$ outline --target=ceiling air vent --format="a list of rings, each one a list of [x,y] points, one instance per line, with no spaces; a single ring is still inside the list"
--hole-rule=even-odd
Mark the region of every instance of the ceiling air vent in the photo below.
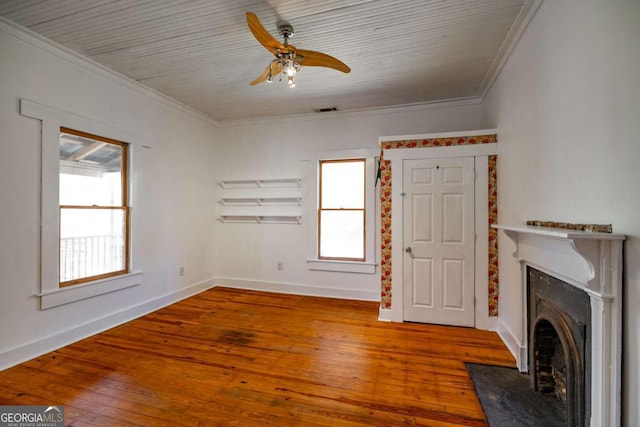
[[[316,113],[320,113],[333,112],[338,111],[338,107],[334,107],[336,106],[332,107],[320,108],[314,109],[315,114]]]

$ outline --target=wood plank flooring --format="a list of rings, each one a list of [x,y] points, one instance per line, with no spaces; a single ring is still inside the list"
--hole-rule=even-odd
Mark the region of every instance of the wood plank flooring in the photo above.
[[[275,294],[217,287],[143,317],[4,371],[0,372],[0,403],[7,405],[64,405],[66,425],[77,426],[344,426],[487,426],[486,421],[463,361],[514,367],[515,362],[496,334],[478,330],[430,325],[377,322],[378,303]]]

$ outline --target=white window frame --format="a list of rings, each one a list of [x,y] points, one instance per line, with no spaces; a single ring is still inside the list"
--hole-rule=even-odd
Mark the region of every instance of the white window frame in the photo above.
[[[377,245],[379,238],[379,230],[376,222],[378,211],[376,207],[378,198],[375,183],[377,172],[377,158],[379,154],[379,149],[352,149],[350,150],[342,150],[308,153],[309,170],[308,187],[315,189],[316,201],[314,208],[314,224],[313,229],[314,237],[309,239],[307,266],[309,270],[348,273],[373,274],[377,273],[377,256],[379,249]],[[318,207],[319,187],[319,166],[321,160],[337,160],[358,159],[365,158],[365,210],[366,214],[365,221],[365,261],[326,260],[318,258],[318,243],[319,236],[317,211]]]
[[[120,128],[104,122],[36,103],[25,99],[20,99],[20,115],[41,120],[41,198],[40,202],[41,214],[40,248],[41,254],[39,291],[34,295],[40,299],[40,309],[43,310],[108,293],[136,286],[142,283],[144,275],[135,255],[135,243],[139,236],[134,207],[138,192],[135,183],[139,181],[141,170],[139,151],[145,147],[149,148],[149,139],[145,134]],[[59,137],[61,127],[69,128],[129,143],[129,183],[128,204],[130,208],[130,262],[129,273],[122,275],[96,280],[72,286],[60,287],[59,275]]]
[[[91,274],[64,281],[60,278],[60,287],[73,286],[84,283],[95,281],[100,279],[124,275],[129,273],[130,263],[129,257],[130,253],[129,249],[131,240],[130,231],[130,211],[128,203],[129,200],[128,193],[130,187],[129,182],[129,146],[130,144],[76,130],[62,127],[60,130],[60,140],[63,133],[90,139],[96,143],[108,144],[119,147],[121,151],[120,184],[120,188],[122,194],[117,205],[115,203],[108,206],[90,206],[86,204],[71,206],[68,204],[59,204],[60,216],[65,209],[77,209],[79,205],[81,208],[103,212],[112,209],[115,211],[119,210],[123,213],[124,251],[124,264],[122,268],[97,274]],[[61,238],[59,249],[60,264],[62,264],[62,240]],[[59,186],[62,185],[60,179],[59,180]],[[61,215],[59,220],[62,220]]]
[[[364,262],[366,259],[366,251],[367,231],[371,232],[371,230],[367,230],[366,223],[366,203],[367,199],[366,188],[366,184],[365,180],[370,177],[366,172],[366,158],[353,158],[355,159],[321,160],[318,163],[319,175],[318,218],[317,216],[318,232],[318,252],[317,257],[322,260],[329,261],[343,261]],[[362,258],[353,258],[333,256],[322,256],[322,227],[321,220],[323,211],[342,211],[342,208],[327,208],[323,206],[323,165],[334,164],[344,164],[347,163],[355,163],[362,164],[363,182],[362,192],[363,200],[363,204],[361,208],[343,208],[348,211],[362,212],[363,216],[362,231],[362,248],[363,253]]]

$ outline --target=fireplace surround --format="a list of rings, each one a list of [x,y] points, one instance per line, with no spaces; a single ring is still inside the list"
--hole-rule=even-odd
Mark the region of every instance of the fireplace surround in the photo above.
[[[566,395],[567,404],[578,405],[575,417],[569,422],[569,426],[616,427],[621,424],[622,286],[622,252],[624,235],[522,225],[497,225],[515,244],[514,258],[520,262],[522,270],[520,283],[507,284],[501,281],[501,286],[519,286],[521,290],[521,319],[505,327],[500,333],[507,346],[515,356],[520,372],[529,372],[535,376],[535,368],[530,371],[530,361],[536,351],[556,352],[545,348],[536,348],[532,343],[538,326],[542,335],[548,337],[546,345],[559,346],[563,351],[576,352],[569,357],[562,356],[566,364],[545,360],[541,369],[553,376],[553,370],[565,370],[564,381],[572,383],[580,371],[584,371],[584,381],[579,380],[578,390]],[[586,319],[582,320],[574,314],[568,314],[559,305],[556,293],[562,285],[558,283],[565,283],[570,292],[583,293],[582,303],[564,305],[581,305],[587,300]],[[553,295],[549,298],[537,299],[537,294],[529,295],[529,276],[533,270],[551,276],[548,287]],[[549,387],[557,380],[546,377],[547,383],[543,381],[538,387]],[[530,304],[536,304],[536,310],[532,315]],[[558,380],[562,389],[563,376],[559,375]],[[533,314],[533,326],[529,327]],[[582,333],[584,343],[580,343]],[[584,396],[581,404],[579,396]]]

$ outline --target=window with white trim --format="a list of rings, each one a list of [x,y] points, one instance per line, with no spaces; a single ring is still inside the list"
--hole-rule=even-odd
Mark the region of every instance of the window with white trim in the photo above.
[[[127,170],[128,147],[126,143],[72,129],[61,127],[59,139],[60,156],[59,161],[59,273],[60,287],[68,286],[125,274],[129,272],[129,218]]]
[[[142,176],[142,149],[152,149],[150,136],[135,129],[124,129],[108,123],[34,102],[26,99],[20,99],[20,115],[40,121],[41,145],[40,180],[41,192],[40,215],[41,219],[40,238],[40,287],[35,295],[39,300],[41,311],[142,285],[144,278],[144,266],[134,244],[140,237],[139,216],[133,216],[132,205],[140,207],[139,188]],[[123,231],[125,251],[120,250],[125,259],[124,268],[115,267],[112,271],[83,277],[83,281],[70,286],[61,279],[60,267],[61,219],[61,206],[75,207],[65,194],[61,196],[61,173],[69,164],[61,164],[61,131],[79,129],[90,139],[98,135],[108,136],[107,141],[124,144],[121,170],[124,175],[121,193],[116,190],[106,192],[112,196],[107,200],[122,200],[122,205],[106,205],[109,209],[125,211],[126,227]],[[90,167],[91,161],[101,162],[106,169],[112,167],[115,163],[105,164],[106,158],[101,161],[90,155],[90,151],[98,148],[98,144],[88,149],[92,143],[86,143],[84,151],[74,150],[78,158],[82,157],[86,159],[84,166]],[[98,207],[104,202],[89,202],[92,210],[94,204]],[[113,228],[123,220],[113,219]],[[67,149],[63,148],[62,158],[71,161],[64,153]],[[135,182],[130,178],[135,171]],[[79,176],[79,166],[75,169]]]
[[[318,219],[318,260],[366,261],[365,249],[366,245],[366,204],[365,189],[366,163],[365,159],[343,159],[339,160],[322,160],[319,164],[319,196]]]

